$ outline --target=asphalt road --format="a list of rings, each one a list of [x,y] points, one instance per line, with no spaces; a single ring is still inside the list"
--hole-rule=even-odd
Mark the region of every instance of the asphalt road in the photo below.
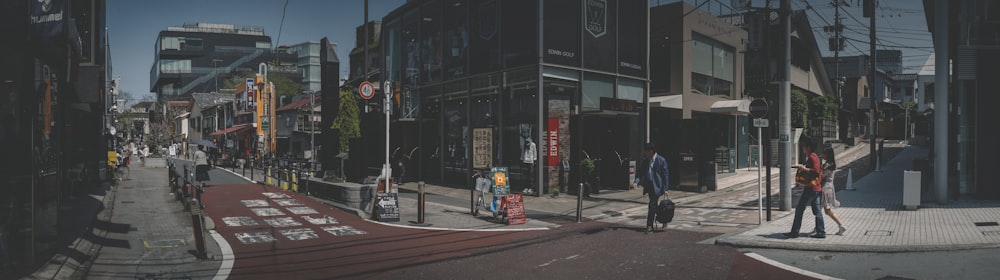
[[[754,249],[753,252],[777,261],[803,269],[830,276],[845,279],[996,279],[1000,272],[1000,249],[967,250],[957,251],[927,252],[899,253],[838,253],[811,251],[798,251],[767,249]]]

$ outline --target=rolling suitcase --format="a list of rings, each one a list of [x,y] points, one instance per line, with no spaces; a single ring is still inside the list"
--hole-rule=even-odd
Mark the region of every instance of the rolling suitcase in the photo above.
[[[664,199],[659,202],[656,211],[656,221],[664,224],[664,225],[672,221],[675,211],[675,204],[672,200],[668,199]]]

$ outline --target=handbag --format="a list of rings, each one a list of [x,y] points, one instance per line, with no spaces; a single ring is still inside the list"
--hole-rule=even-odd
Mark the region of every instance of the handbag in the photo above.
[[[820,179],[817,173],[808,171],[798,170],[795,176],[795,182],[800,185],[811,186],[818,185],[820,184],[819,179]]]

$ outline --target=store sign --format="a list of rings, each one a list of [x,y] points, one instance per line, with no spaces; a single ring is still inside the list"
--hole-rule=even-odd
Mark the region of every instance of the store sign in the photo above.
[[[601,110],[609,111],[613,111],[635,113],[640,113],[640,108],[637,102],[633,100],[620,99],[601,97],[600,100],[600,106]]]
[[[244,108],[248,111],[253,111],[256,109],[256,105],[254,95],[254,79],[247,79],[245,80],[246,84],[246,108]]]
[[[490,166],[493,159],[492,153],[493,149],[492,144],[493,140],[492,133],[492,128],[473,128],[473,168],[481,169],[482,168],[486,168]]]
[[[558,146],[559,138],[559,118],[549,118],[548,120],[547,133],[546,133],[548,144],[548,148],[546,153],[547,157],[547,166],[558,166],[559,160],[559,150]]]
[[[607,32],[607,8],[608,4],[606,0],[587,0],[585,7],[586,23],[585,28],[588,33],[595,38],[603,37]]]

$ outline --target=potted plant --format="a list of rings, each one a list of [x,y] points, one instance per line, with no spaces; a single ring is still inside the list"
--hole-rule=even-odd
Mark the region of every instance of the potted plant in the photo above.
[[[584,184],[584,189],[590,190],[597,182],[596,165],[596,161],[590,158],[586,158],[580,161],[580,163],[581,180]],[[582,195],[581,193],[577,195]]]

